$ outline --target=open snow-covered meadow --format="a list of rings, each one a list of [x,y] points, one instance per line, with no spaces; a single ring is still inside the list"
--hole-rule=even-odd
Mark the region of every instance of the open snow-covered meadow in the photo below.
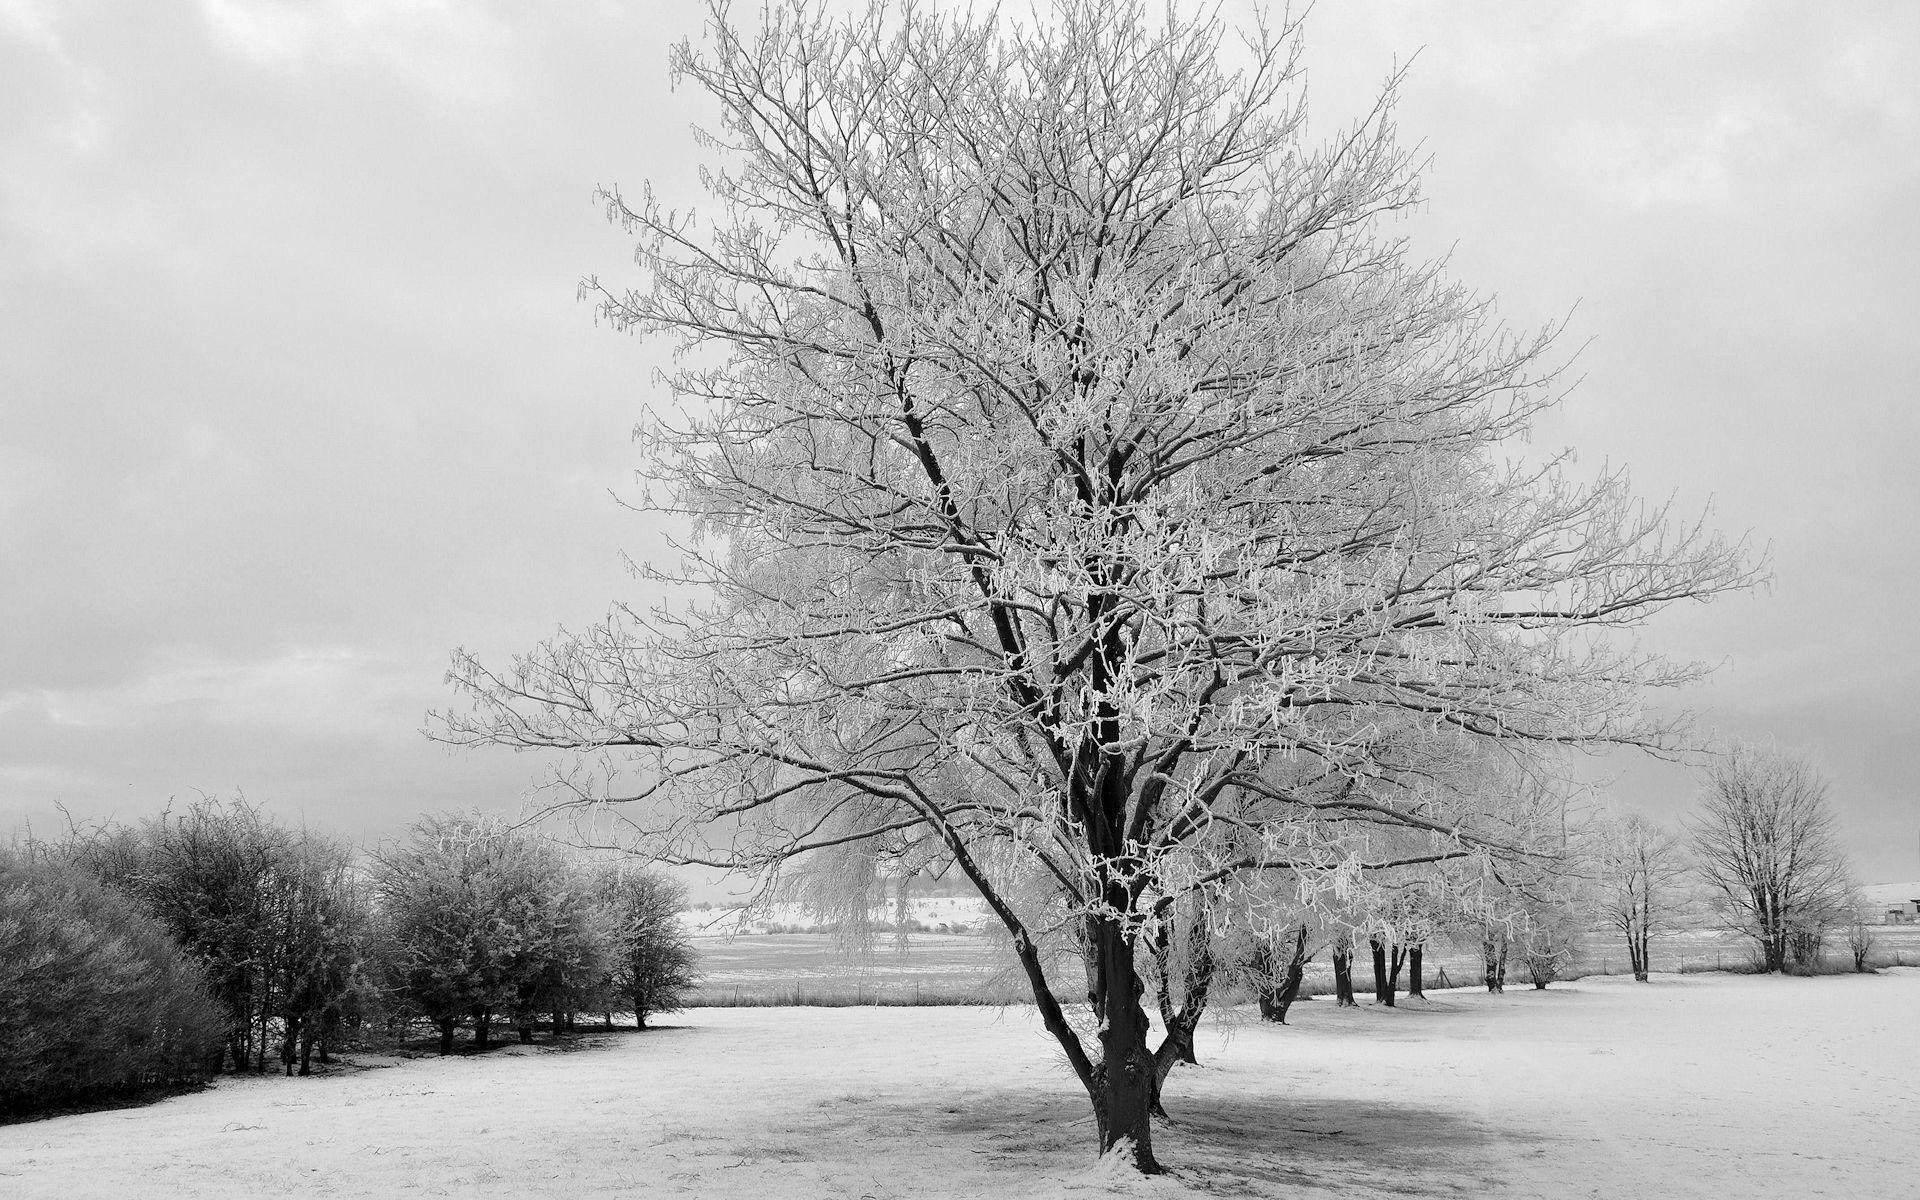
[[[312,1079],[222,1077],[211,1089],[155,1104],[0,1127],[0,1194],[10,1197],[500,1196],[975,1197],[1087,1195],[1723,1197],[1894,1196],[1920,1194],[1920,1157],[1912,1124],[1920,1102],[1920,968],[1871,975],[1797,978],[1704,975],[1594,979],[1495,996],[1458,990],[1393,1010],[1304,1002],[1286,1029],[1208,1016],[1199,1069],[1183,1068],[1171,1079],[1157,1148],[1172,1174],[1144,1181],[1093,1164],[1087,1104],[1027,1008],[761,1008],[688,1010],[655,1032],[587,1036],[579,1049],[513,1046],[485,1056],[389,1060]]]

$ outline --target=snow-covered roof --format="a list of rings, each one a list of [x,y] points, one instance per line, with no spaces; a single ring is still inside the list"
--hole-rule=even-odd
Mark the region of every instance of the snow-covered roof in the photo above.
[[[1920,902],[1920,882],[1866,885],[1860,889],[1860,893],[1868,903],[1876,905],[1895,905]]]

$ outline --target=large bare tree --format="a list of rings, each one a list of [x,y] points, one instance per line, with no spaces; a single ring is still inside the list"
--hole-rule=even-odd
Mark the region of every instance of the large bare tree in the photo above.
[[[496,669],[457,653],[452,678],[466,699],[436,730],[457,743],[600,752],[564,779],[560,800],[613,804],[657,853],[757,871],[844,846],[895,855],[931,842],[978,887],[1005,927],[1044,1021],[1092,1101],[1100,1145],[1155,1171],[1150,1112],[1156,1076],[1136,957],[1185,898],[1247,873],[1288,871],[1300,904],[1343,890],[1363,868],[1478,854],[1471,797],[1434,773],[1481,741],[1665,743],[1673,731],[1642,718],[1638,692],[1698,675],[1605,635],[1670,603],[1746,584],[1740,549],[1637,503],[1618,473],[1587,482],[1510,448],[1555,396],[1546,335],[1509,336],[1479,299],[1380,233],[1379,220],[1418,201],[1418,173],[1390,123],[1392,97],[1323,146],[1307,142],[1294,29],[1254,32],[1238,47],[1213,20],[1150,22],[1139,4],[1062,0],[1025,25],[916,7],[832,20],[811,3],[769,7],[748,30],[717,5],[704,48],[678,47],[674,72],[718,103],[701,219],[644,193],[608,193],[610,214],[638,238],[639,287],[586,283],[616,327],[678,336],[686,354],[673,397],[642,429],[653,506],[692,521],[682,565],[658,576],[686,590],[651,614],[625,609]],[[1381,826],[1418,831],[1420,846],[1375,843]]]
[[[1715,760],[1706,772],[1691,833],[1691,847],[1700,872],[1734,927],[1754,939],[1765,971],[1774,972],[1805,963],[1809,944],[1814,955],[1827,926],[1841,923],[1853,896],[1847,863],[1827,796],[1827,783],[1807,760],[1771,747],[1742,742]]]

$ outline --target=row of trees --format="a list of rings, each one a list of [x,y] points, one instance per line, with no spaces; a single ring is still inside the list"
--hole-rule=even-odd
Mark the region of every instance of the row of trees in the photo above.
[[[438,1030],[441,1053],[451,1052],[456,1028],[469,1024],[482,1048],[499,1020],[530,1041],[537,1023],[568,1030],[579,1013],[629,1012],[643,1029],[650,1014],[673,1010],[694,980],[695,956],[677,915],[685,894],[675,882],[627,861],[583,861],[542,836],[478,814],[424,817],[405,840],[361,857],[339,839],[277,825],[249,803],[206,799],[134,826],[115,824],[17,848],[0,865],[0,929],[10,1003],[0,1055],[21,1091],[5,1100],[19,1106],[230,1070],[308,1074],[355,1029],[425,1020]],[[131,1073],[118,1067],[126,1040],[161,1046],[156,1067]],[[189,1032],[155,1041],[155,1030],[177,1026]],[[41,1065],[15,1070],[22,1055]]]
[[[1671,831],[1639,813],[1603,818],[1592,827],[1586,849],[1602,923],[1624,936],[1635,979],[1647,979],[1653,935],[1708,917],[1752,941],[1757,965],[1766,972],[1816,970],[1829,937],[1844,933],[1855,970],[1864,970],[1872,943],[1867,917],[1841,843],[1824,780],[1808,761],[1769,746],[1741,742],[1714,758],[1706,769],[1693,818],[1685,832]]]

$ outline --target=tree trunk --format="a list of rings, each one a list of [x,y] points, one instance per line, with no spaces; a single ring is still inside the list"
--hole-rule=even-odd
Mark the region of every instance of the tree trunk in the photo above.
[[[452,1054],[456,1020],[452,1017],[445,1017],[438,1020],[439,1036],[439,1055],[446,1056]]]
[[[1331,956],[1334,971],[1337,1007],[1355,1006],[1357,1002],[1354,994],[1351,967],[1351,943],[1336,943]]]
[[[474,1043],[475,1049],[484,1051],[489,1045],[490,1024],[492,1017],[492,1011],[489,1007],[475,1010],[474,1017]]]
[[[1376,1003],[1390,1005],[1392,1001],[1392,993],[1388,975],[1385,944],[1378,936],[1369,938],[1372,960],[1374,987],[1374,998]]]
[[[1423,960],[1423,943],[1416,943],[1407,948],[1408,982],[1407,996],[1424,999]]]
[[[1264,989],[1261,998],[1261,1011],[1264,1019],[1284,1024],[1292,1003],[1297,999],[1303,978],[1306,955],[1305,946],[1307,931],[1304,921],[1298,928],[1280,985],[1269,998]]]
[[[1142,990],[1134,959],[1133,943],[1118,921],[1103,918],[1092,921],[1100,991],[1096,1008],[1100,1021],[1098,1037],[1103,1058],[1095,1073],[1094,1103],[1100,1151],[1103,1155],[1126,1142],[1132,1165],[1144,1175],[1161,1172],[1152,1148],[1152,1112],[1157,1070],[1146,1044],[1150,1028],[1142,1002]]]
[[[1506,939],[1504,931],[1488,928],[1483,935],[1484,980],[1488,993],[1504,993]]]
[[[1406,952],[1402,946],[1396,944],[1391,947],[1390,965],[1384,999],[1388,1007],[1395,1006],[1395,999],[1398,988],[1399,975],[1405,960]]]
[[[281,1041],[280,1056],[285,1076],[291,1077],[294,1073],[298,1046],[303,1022],[298,1017],[290,1016],[283,1021],[283,1033]]]
[[[305,1077],[312,1075],[311,1064],[316,1039],[312,1027],[313,1022],[309,1022],[303,1029],[300,1046],[298,1075]]]
[[[531,1045],[534,1041],[533,1028],[531,1023],[522,1023],[517,1026],[518,1039],[520,1044]]]

